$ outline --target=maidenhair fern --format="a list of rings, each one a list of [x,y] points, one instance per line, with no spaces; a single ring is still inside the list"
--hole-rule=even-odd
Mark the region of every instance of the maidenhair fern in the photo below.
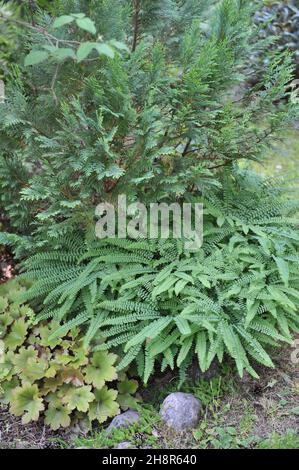
[[[226,355],[232,357],[240,375],[246,370],[256,377],[253,365],[257,362],[272,368],[274,366],[266,348],[284,342],[292,343],[291,331],[299,331],[298,306],[299,302],[298,235],[294,228],[294,218],[298,205],[289,201],[277,188],[249,171],[235,169],[232,177],[224,176],[222,188],[209,191],[201,201],[204,205],[204,243],[199,252],[181,252],[175,240],[106,240],[87,242],[82,240],[76,261],[72,256],[73,248],[59,256],[61,250],[38,254],[24,262],[25,277],[34,281],[32,288],[25,293],[26,300],[32,300],[40,310],[37,319],[51,314],[57,320],[67,320],[66,324],[53,333],[53,337],[74,326],[86,327],[86,343],[95,337],[105,339],[106,343],[98,344],[97,349],[114,349],[123,358],[117,368],[122,369],[135,361],[146,382],[157,365],[163,370],[177,366],[181,371],[182,379],[188,363],[196,356],[202,371],[207,370],[215,357],[221,362]],[[171,244],[174,255],[170,264],[165,246]],[[110,246],[114,250],[108,256],[102,253]]]

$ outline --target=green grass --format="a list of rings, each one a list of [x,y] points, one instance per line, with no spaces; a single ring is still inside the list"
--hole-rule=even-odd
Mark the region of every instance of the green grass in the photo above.
[[[286,435],[280,435],[276,433],[274,433],[270,439],[267,439],[260,442],[257,447],[259,449],[299,449],[299,436],[294,433],[293,431],[289,431]]]
[[[113,429],[111,433],[107,434],[105,428],[100,431],[91,433],[87,438],[83,437],[80,437],[75,440],[74,445],[77,448],[105,449],[117,447],[117,445],[123,442],[129,442],[132,447],[147,447],[160,448],[157,438],[154,431],[160,420],[158,413],[150,406],[138,406],[138,411],[140,415],[140,419],[138,423],[133,424],[127,428]]]
[[[284,176],[291,184],[295,198],[299,198],[299,131],[294,129],[285,132],[281,135],[281,139],[273,141],[272,145],[266,154],[265,159],[262,164],[257,163],[253,164],[253,168],[259,173],[266,176]]]

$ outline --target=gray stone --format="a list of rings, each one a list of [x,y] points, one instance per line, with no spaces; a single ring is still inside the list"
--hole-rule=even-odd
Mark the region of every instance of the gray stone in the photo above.
[[[164,401],[161,407],[160,414],[162,421],[168,426],[175,429],[177,431],[182,431],[195,428],[198,425],[200,416],[201,402],[191,394],[179,392],[175,392],[170,394]]]
[[[139,421],[140,418],[139,413],[133,410],[129,410],[115,417],[110,424],[107,429],[107,433],[112,433],[110,432],[114,429],[127,428],[133,424]]]
[[[115,447],[113,448],[115,449],[130,449],[135,448],[132,445],[132,443],[128,441],[125,441],[120,443]]]
[[[15,449],[36,449],[39,448],[35,445],[32,445],[30,442],[17,440],[15,443]]]
[[[295,121],[293,125],[293,126],[295,130],[299,130],[299,121]]]

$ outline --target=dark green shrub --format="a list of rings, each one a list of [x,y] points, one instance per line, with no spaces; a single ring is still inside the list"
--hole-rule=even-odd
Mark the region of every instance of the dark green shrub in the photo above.
[[[242,159],[260,160],[265,146],[280,127],[285,125],[297,113],[296,96],[286,89],[292,78],[292,61],[288,54],[272,56],[259,85],[246,93],[240,102],[233,97],[232,88],[247,82],[247,74],[255,72],[246,68],[249,54],[261,46],[256,42],[257,32],[252,20],[251,2],[242,0],[225,0],[215,7],[215,1],[169,0],[138,2],[116,0],[86,1],[60,0],[53,3],[51,12],[35,9],[34,24],[19,19],[16,13],[9,17],[4,11],[0,19],[1,27],[16,25],[21,38],[17,52],[20,62],[9,67],[5,75],[6,101],[0,107],[0,181],[1,209],[11,220],[10,233],[2,234],[0,242],[14,244],[19,255],[55,243],[58,237],[80,229],[84,235],[92,236],[94,229],[94,211],[97,203],[104,200],[115,201],[119,193],[126,193],[130,202],[137,199],[151,202],[185,200],[218,183],[220,170]],[[289,97],[277,107],[277,102],[283,97]]]

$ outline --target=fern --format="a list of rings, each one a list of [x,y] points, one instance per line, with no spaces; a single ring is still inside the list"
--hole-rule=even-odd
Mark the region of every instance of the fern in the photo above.
[[[85,345],[89,344],[92,339],[100,342],[95,349],[112,348],[122,357],[118,368],[126,368],[135,361],[147,381],[155,363],[161,364],[162,370],[176,366],[182,370],[182,378],[187,363],[197,355],[200,368],[205,371],[216,357],[221,361],[228,355],[233,358],[240,375],[246,370],[256,377],[253,366],[256,361],[268,367],[274,367],[266,348],[291,340],[291,332],[299,329],[298,305],[299,300],[298,240],[284,235],[293,231],[293,221],[286,212],[272,221],[271,235],[256,234],[261,220],[268,216],[270,199],[274,213],[282,200],[279,191],[250,172],[235,171],[233,180],[222,181],[222,188],[208,194],[208,201],[226,200],[230,207],[227,216],[225,207],[214,214],[208,204],[204,224],[208,228],[202,249],[192,254],[183,252],[175,241],[145,240],[106,240],[85,242],[77,253],[77,259],[72,258],[73,246],[64,248],[64,256],[59,259],[59,252],[36,255],[24,262],[25,273],[34,283],[27,294],[41,310],[38,319],[51,317],[68,320],[67,328],[77,325],[86,330]],[[253,202],[252,188],[262,187],[263,199]],[[98,254],[112,245],[108,265]],[[223,236],[223,224],[232,224],[233,234],[229,230]],[[169,264],[168,251],[170,247],[176,253]],[[212,239],[215,251],[206,250]],[[261,240],[268,241],[267,250]],[[222,233],[217,243],[217,231]],[[242,200],[242,211],[237,203]],[[219,216],[223,222],[219,228]]]

